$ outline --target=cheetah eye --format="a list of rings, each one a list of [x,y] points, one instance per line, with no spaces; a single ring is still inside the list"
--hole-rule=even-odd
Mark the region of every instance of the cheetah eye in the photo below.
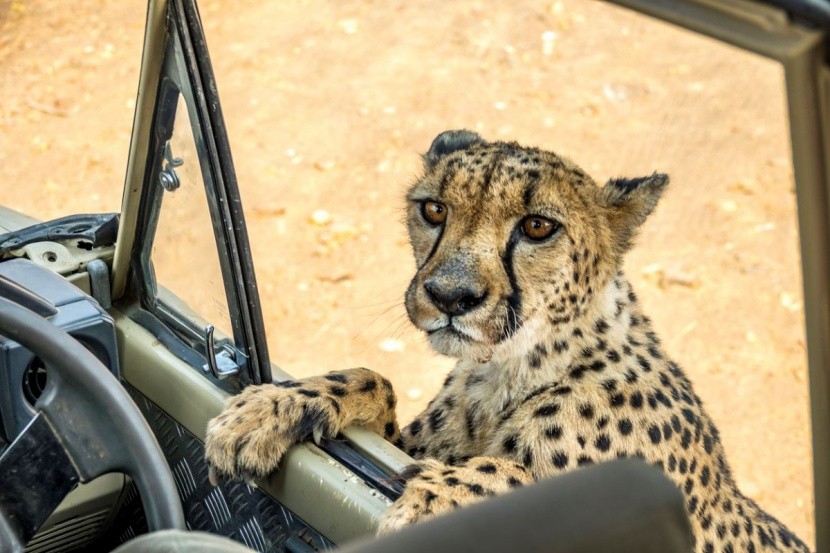
[[[540,216],[528,216],[523,219],[521,223],[521,229],[525,236],[534,241],[540,241],[549,237],[561,227],[559,223]]]
[[[434,225],[440,225],[446,220],[447,214],[447,209],[445,205],[441,203],[429,200],[427,200],[421,203],[421,211],[422,215],[427,222]]]

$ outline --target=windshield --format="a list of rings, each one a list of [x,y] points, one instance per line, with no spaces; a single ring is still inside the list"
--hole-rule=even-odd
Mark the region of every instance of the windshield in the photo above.
[[[233,332],[214,232],[198,152],[184,97],[179,95],[172,135],[166,146],[164,176],[170,179],[163,197],[150,256],[161,301],[175,308],[201,330],[211,323],[225,336],[233,336]]]

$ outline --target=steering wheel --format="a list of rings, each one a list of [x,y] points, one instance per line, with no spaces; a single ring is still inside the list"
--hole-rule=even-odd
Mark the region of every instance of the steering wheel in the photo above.
[[[35,417],[0,457],[0,551],[20,551],[77,482],[87,482],[104,473],[122,472],[133,478],[140,493],[150,530],[184,529],[184,517],[174,480],[158,443],[134,402],[110,371],[90,352],[64,331],[28,309],[0,296],[0,334],[14,340],[39,357],[49,369],[47,386],[35,405]]]

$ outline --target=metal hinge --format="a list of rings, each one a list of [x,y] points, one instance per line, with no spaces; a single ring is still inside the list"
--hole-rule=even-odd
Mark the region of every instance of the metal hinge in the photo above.
[[[244,354],[230,344],[224,344],[220,346],[219,351],[216,351],[214,336],[215,329],[213,325],[208,324],[205,329],[205,350],[207,362],[203,367],[204,372],[212,375],[218,379],[223,379],[238,374],[245,362],[245,358]]]
[[[169,139],[165,143],[163,151],[163,157],[165,164],[159,174],[159,183],[167,192],[172,192],[179,188],[180,184],[180,180],[175,168],[181,166],[185,162],[181,159],[173,156]]]

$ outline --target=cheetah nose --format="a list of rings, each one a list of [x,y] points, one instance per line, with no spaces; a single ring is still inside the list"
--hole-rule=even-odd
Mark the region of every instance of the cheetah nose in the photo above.
[[[438,309],[444,313],[451,316],[459,316],[467,313],[483,303],[486,297],[486,291],[478,291],[466,286],[442,286],[435,278],[430,278],[424,284],[424,288],[429,298]]]

